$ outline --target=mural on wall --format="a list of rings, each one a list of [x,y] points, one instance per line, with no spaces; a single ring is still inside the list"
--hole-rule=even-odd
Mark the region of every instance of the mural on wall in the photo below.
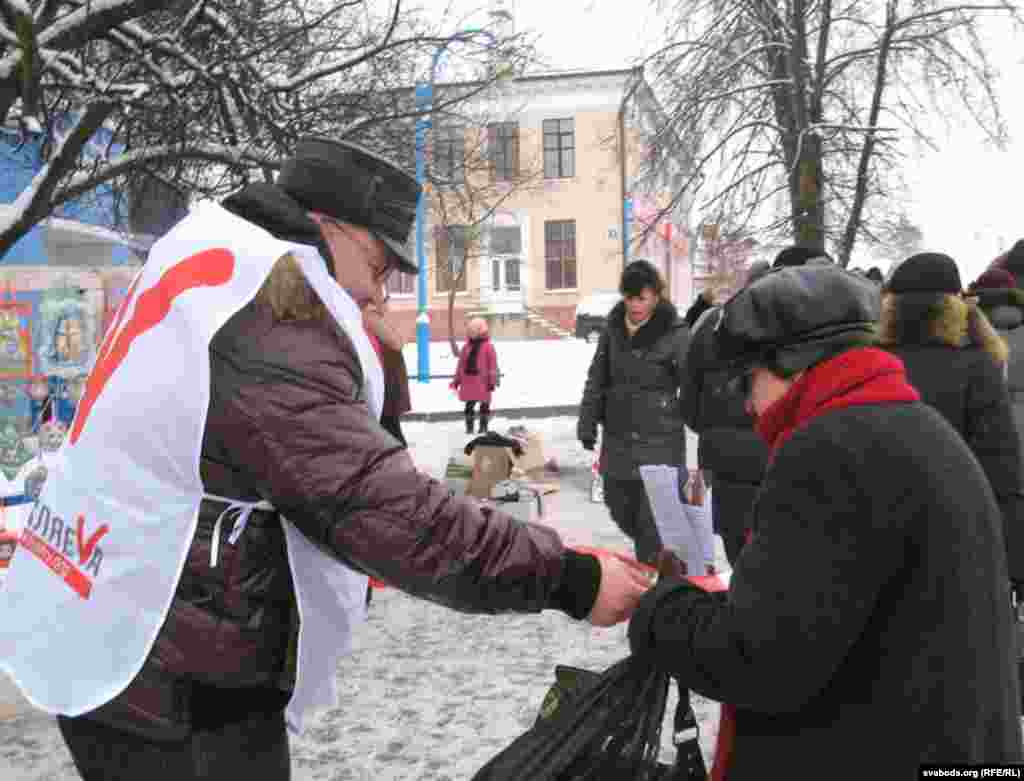
[[[71,378],[88,372],[94,360],[96,340],[95,315],[86,304],[81,288],[62,278],[55,286],[44,291],[41,296],[38,317],[35,322],[35,341],[37,345],[38,373],[66,378]]]
[[[100,299],[88,291],[98,289],[94,273],[25,268],[0,276],[0,495],[21,493],[20,477],[17,487],[9,483],[17,475],[34,465],[42,451],[56,449],[72,421],[97,349],[97,324],[102,315]]]
[[[8,481],[13,481],[24,465],[30,461],[35,455],[26,442],[22,434],[13,423],[0,424],[0,471]]]
[[[31,327],[33,316],[32,301],[17,300],[12,285],[8,281],[0,298],[0,380],[25,380],[32,374],[33,366]]]

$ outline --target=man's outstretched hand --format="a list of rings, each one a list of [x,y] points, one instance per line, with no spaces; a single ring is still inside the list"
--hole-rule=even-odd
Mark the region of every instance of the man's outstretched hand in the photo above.
[[[601,569],[601,579],[597,598],[588,619],[591,624],[602,627],[609,627],[629,619],[643,595],[652,586],[651,573],[638,564],[629,564],[616,556],[597,556]]]

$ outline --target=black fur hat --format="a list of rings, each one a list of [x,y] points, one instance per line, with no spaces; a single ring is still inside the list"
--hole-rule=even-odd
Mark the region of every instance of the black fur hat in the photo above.
[[[954,260],[949,256],[942,253],[926,252],[913,255],[896,265],[890,272],[889,277],[884,284],[884,290],[895,294],[916,293],[959,294],[963,289],[959,271]]]
[[[414,275],[418,270],[411,240],[421,188],[416,179],[385,158],[353,143],[320,138],[307,138],[299,141],[294,156],[284,163],[275,185],[308,210],[320,212],[349,223],[366,227],[395,254],[400,271]]]

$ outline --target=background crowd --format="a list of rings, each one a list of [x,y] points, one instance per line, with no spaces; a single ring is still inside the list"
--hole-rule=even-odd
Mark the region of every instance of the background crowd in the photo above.
[[[578,435],[584,448],[593,448],[598,424],[604,428],[605,501],[615,522],[634,540],[638,560],[657,561],[663,574],[679,576],[679,564],[663,551],[639,480],[640,464],[685,463],[677,454],[651,448],[649,432],[672,432],[684,422],[699,435],[698,463],[712,489],[714,522],[734,571],[726,600],[677,578],[666,578],[641,603],[629,626],[632,648],[704,695],[728,704],[715,767],[728,767],[728,780],[761,778],[767,767],[787,767],[790,778],[814,778],[825,765],[836,778],[869,777],[879,756],[886,757],[886,777],[910,778],[923,763],[1021,761],[1019,672],[1014,609],[1024,583],[1024,476],[1021,459],[1021,421],[1012,404],[1024,363],[1020,347],[1021,295],[1010,267],[1024,259],[1023,240],[965,290],[954,259],[942,253],[918,253],[895,265],[886,278],[840,269],[828,257],[801,247],[786,248],[771,263],[752,266],[745,288],[723,303],[703,294],[681,319],[664,300],[658,272],[643,261],[632,262],[622,275],[623,303],[615,310],[593,359],[581,405]],[[671,311],[679,329],[665,328],[650,313]],[[848,746],[870,744],[879,750],[851,758]],[[625,465],[609,456],[625,452]]]

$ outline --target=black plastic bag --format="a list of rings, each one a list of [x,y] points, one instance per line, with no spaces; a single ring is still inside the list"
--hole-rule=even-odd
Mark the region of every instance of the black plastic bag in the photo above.
[[[599,673],[563,666],[556,668],[556,682],[546,696],[535,725],[491,760],[473,776],[473,781],[619,781],[627,779],[642,781],[687,781],[706,778],[706,772],[699,752],[678,752],[684,763],[673,766],[657,762],[670,677],[630,657]],[[679,703],[689,717],[695,734],[696,724],[687,700]],[[677,712],[675,725],[688,721]]]

